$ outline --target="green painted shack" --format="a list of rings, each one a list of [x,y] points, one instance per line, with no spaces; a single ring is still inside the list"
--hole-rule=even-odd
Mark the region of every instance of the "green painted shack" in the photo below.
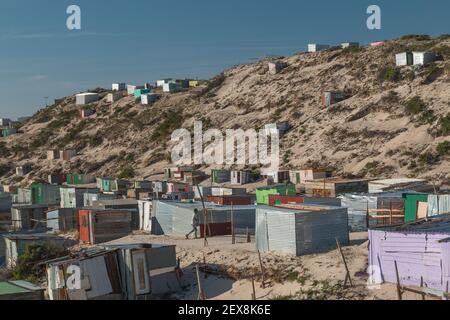
[[[39,205],[59,205],[60,201],[60,190],[59,192],[60,187],[56,185],[45,184],[41,183],[36,183],[31,185],[30,190],[31,188],[31,196],[32,204]]]
[[[418,204],[420,202],[428,202],[428,194],[408,193],[403,194],[403,195],[405,211],[405,223],[411,222],[417,220],[417,216]]]
[[[95,178],[94,177],[82,174],[68,174],[66,177],[66,183],[69,185],[80,185],[89,184],[95,182]]]
[[[122,192],[126,192],[127,187],[129,183],[129,182],[125,180],[106,178],[97,178],[97,188],[101,190],[103,192],[109,193]]]
[[[220,170],[214,169],[212,170],[211,171],[211,175],[212,183],[218,184],[222,183],[229,182],[231,178],[231,171],[229,170]]]
[[[1,128],[0,136],[4,137],[8,137],[9,136],[17,133],[17,130],[14,128]]]
[[[151,90],[149,89],[136,89],[134,92],[134,97],[136,98],[140,98],[142,95],[151,93]]]
[[[296,194],[296,190],[295,185],[291,184],[277,184],[279,185],[274,185],[265,187],[261,187],[256,189],[256,194],[257,204],[262,205],[269,205],[269,196],[272,195],[295,196]]]

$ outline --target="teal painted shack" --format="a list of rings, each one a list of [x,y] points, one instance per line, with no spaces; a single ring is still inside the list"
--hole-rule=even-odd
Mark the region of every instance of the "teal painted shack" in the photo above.
[[[0,135],[2,137],[7,137],[17,133],[17,130],[15,128],[11,128],[7,127],[9,128],[1,128]]]
[[[406,193],[404,194],[403,194],[405,213],[405,221],[406,223],[414,221],[418,220],[417,219],[417,214],[419,202],[428,202],[428,194],[410,193]]]
[[[269,196],[272,195],[295,196],[296,194],[296,190],[295,185],[291,184],[277,184],[279,185],[274,185],[265,187],[261,187],[256,189],[256,193],[257,203],[260,205],[269,205]]]
[[[134,97],[136,98],[140,98],[142,95],[151,93],[151,90],[149,89],[136,89],[134,92]]]

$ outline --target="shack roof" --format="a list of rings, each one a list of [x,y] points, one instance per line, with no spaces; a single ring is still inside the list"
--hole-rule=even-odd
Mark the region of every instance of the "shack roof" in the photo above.
[[[450,233],[450,214],[446,214],[433,217],[429,217],[428,219],[423,219],[412,222],[405,224],[400,225],[375,228],[372,229],[381,230],[395,232],[407,232],[416,233],[420,232],[435,233]]]
[[[6,295],[13,294],[26,293],[32,291],[39,291],[44,290],[43,288],[36,286],[31,283],[24,281],[9,281],[7,282],[0,282],[0,295]]]
[[[232,206],[224,205],[226,206],[215,204],[216,203],[205,202],[205,206],[207,210],[244,210],[255,209],[258,207],[255,205],[238,205]],[[160,202],[169,205],[174,206],[179,208],[190,209],[195,210],[193,209],[203,210],[203,207],[202,202],[195,202],[189,203],[172,201],[168,201],[158,200]]]

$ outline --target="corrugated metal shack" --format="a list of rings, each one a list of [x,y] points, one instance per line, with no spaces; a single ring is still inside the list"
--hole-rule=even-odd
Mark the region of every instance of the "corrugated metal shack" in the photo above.
[[[308,44],[308,52],[312,53],[313,52],[317,52],[328,49],[332,46],[329,45],[315,44]]]
[[[67,175],[66,176],[66,183],[69,185],[75,186],[76,185],[84,185],[94,183],[96,182],[96,178],[90,175],[82,174],[69,174]]]
[[[295,185],[291,184],[281,184],[277,185],[273,185],[264,187],[257,188],[256,191],[257,204],[268,205],[269,203],[269,196],[272,195],[278,195],[295,196],[296,194],[296,190]]]
[[[338,197],[342,200],[342,206],[348,208],[349,222],[350,231],[355,232],[360,232],[367,231],[367,219],[369,215],[369,225],[372,226],[382,224],[386,225],[387,224],[402,223],[404,219],[404,202],[402,197],[402,193],[382,193],[372,194],[345,194]],[[392,217],[393,215],[392,221],[390,221],[390,212],[393,211]],[[375,218],[375,216],[379,216],[383,218]],[[402,215],[402,219],[398,217]]]
[[[129,183],[127,180],[118,179],[106,178],[97,178],[97,188],[101,190],[102,192],[107,193],[117,193],[126,194],[127,188],[127,187]]]
[[[196,208],[200,214],[200,235],[204,236],[204,224],[203,207],[201,203],[187,203],[164,201],[153,201],[152,207],[154,219],[154,224],[152,232],[157,235],[164,235],[179,236],[183,237],[192,230],[192,221],[194,214]],[[208,236],[231,235],[231,210],[233,210],[234,218],[234,228],[236,234],[246,234],[247,227],[252,234],[255,228],[255,212],[256,206],[227,206],[221,206],[209,203],[205,203],[207,211]]]
[[[145,300],[154,299],[172,293],[177,292],[181,290],[181,283],[176,270],[177,266],[176,251],[176,246],[172,245],[142,244],[133,244],[129,245],[107,245],[106,248],[118,249],[119,257],[120,275],[122,286],[126,300]]]
[[[48,175],[48,183],[51,184],[56,185],[60,185],[66,182],[66,175],[62,174],[51,174],[53,175]]]
[[[304,182],[305,186],[306,195],[316,197],[336,197],[339,195],[347,193],[368,193],[368,180],[353,180],[331,179],[323,179],[325,180],[306,181]]]
[[[90,207],[94,206],[94,203],[98,201],[111,200],[113,200],[118,199],[117,195],[111,194],[106,194],[100,193],[93,191],[87,191],[89,192],[85,192],[83,196],[84,200],[84,207]]]
[[[231,171],[230,183],[233,185],[243,185],[251,183],[257,180],[256,174],[250,171]]]
[[[17,193],[17,197],[15,197],[15,199],[14,203],[19,204],[31,204],[32,202],[32,196],[31,189],[23,188],[18,188]]]
[[[345,100],[349,98],[350,97],[346,94],[342,92],[334,91],[325,91],[322,97],[322,104],[323,108],[326,108]]]
[[[207,201],[218,205],[251,205],[255,203],[256,199],[254,195],[235,195],[233,196],[209,196],[207,197]]]
[[[23,230],[29,230],[44,226],[38,222],[46,220],[46,213],[48,210],[48,206],[44,205],[40,205],[14,204],[11,209],[11,216],[13,229],[16,231]]]
[[[408,224],[398,227],[393,227],[369,230],[369,266],[372,266],[372,276],[378,279],[381,283],[386,282],[397,283],[397,278],[395,268],[396,261],[401,285],[421,286],[422,278],[424,287],[440,290],[449,292],[450,272],[450,219],[448,215],[433,218],[427,222],[423,221]]]
[[[93,201],[92,208],[104,210],[125,210],[130,212],[131,216],[131,226],[132,230],[139,230],[139,218],[138,201],[134,199],[114,199],[110,200],[105,200]]]
[[[411,52],[402,52],[404,53],[400,53],[396,54],[395,58],[396,60],[396,65],[399,66],[405,66],[412,65],[414,64],[414,60],[413,53]]]
[[[269,62],[268,65],[269,70],[269,74],[275,75],[279,73],[284,69],[288,67],[287,63],[279,62]]]
[[[57,205],[60,203],[61,199],[60,195],[59,186],[52,185],[48,184],[37,183],[31,185],[30,190],[31,188],[31,196],[32,204],[43,205]]]
[[[123,292],[120,277],[119,259],[116,250],[107,250],[94,248],[87,251],[83,251],[79,257],[71,258],[67,257],[47,262],[47,282],[48,286],[47,291],[50,300],[123,300]],[[80,267],[81,288],[70,288],[66,285],[73,270],[68,270],[74,266]]]
[[[132,230],[131,226],[132,218],[131,212],[126,210],[109,210],[87,209],[79,209],[80,241],[83,243],[96,244],[110,241],[124,237],[130,234]]]
[[[46,216],[47,224],[47,228],[52,232],[65,232],[79,229],[78,210],[76,209],[67,209],[62,208],[47,212]]]
[[[0,192],[0,212],[9,212],[11,209],[12,205],[13,195],[9,193]]]
[[[231,174],[230,170],[224,170],[214,169],[212,170],[211,171],[211,179],[212,183],[217,184],[225,183],[226,182],[230,182]]]
[[[286,207],[275,207],[258,206],[256,213],[256,241],[257,249],[263,252],[272,251],[287,253],[298,256],[306,254],[316,253],[336,246],[336,238],[343,244],[348,244],[349,240],[347,209],[338,207],[295,205],[286,205]]]
[[[107,245],[82,252],[79,256],[72,259],[64,258],[47,262],[47,271],[48,291],[50,300],[145,300],[156,299],[167,294],[181,291],[181,279],[176,271],[177,266],[175,246],[167,246],[152,244],[136,244],[122,245]],[[70,273],[68,268],[75,265],[80,267],[81,275],[81,288],[75,290],[67,288],[66,284]]]
[[[84,207],[84,196],[86,193],[93,194],[98,193],[98,189],[94,188],[76,187],[60,187],[60,199],[61,197],[60,206],[62,208],[80,208]]]
[[[403,190],[417,191],[417,188],[423,187],[427,185],[427,181],[424,179],[396,178],[398,179],[387,179],[371,181],[369,183],[369,193],[378,193]]]
[[[89,93],[85,93],[77,94],[76,97],[76,105],[84,105],[89,104],[95,102],[99,100],[99,95],[96,93],[91,93],[87,92]]]
[[[242,195],[247,193],[247,189],[245,188],[234,188],[216,187],[212,187],[211,190],[211,195],[214,196],[221,196],[238,195]]]

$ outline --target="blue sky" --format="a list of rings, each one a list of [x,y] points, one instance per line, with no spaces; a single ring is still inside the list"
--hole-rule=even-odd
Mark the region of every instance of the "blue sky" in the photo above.
[[[313,42],[334,44],[345,41],[358,41],[362,43],[395,37],[406,34],[423,34],[438,35],[450,32],[450,1],[446,0],[313,0],[279,0],[275,1],[255,0],[182,0],[71,0],[2,0],[0,18],[0,116],[13,118],[32,114],[45,104],[44,96],[50,100],[99,86],[109,87],[112,82],[142,83],[168,77],[210,78],[224,69],[239,63],[246,63],[270,55],[288,55],[305,50],[306,43]],[[69,31],[66,27],[66,8],[72,4],[80,5],[82,12],[82,31]],[[369,31],[366,26],[366,8],[372,4],[378,4],[382,10],[382,30]]]

